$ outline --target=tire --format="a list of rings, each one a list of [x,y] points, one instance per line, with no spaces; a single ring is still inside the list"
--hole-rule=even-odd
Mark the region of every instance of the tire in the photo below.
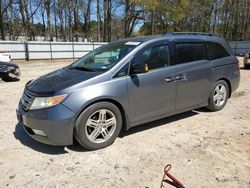
[[[76,122],[75,127],[74,135],[77,141],[85,148],[90,150],[94,150],[106,147],[112,144],[120,133],[122,126],[122,116],[120,110],[114,104],[107,102],[99,102],[90,106],[83,111],[79,116]]]
[[[219,111],[219,110],[223,109],[227,102],[229,95],[229,87],[226,81],[222,80],[220,80],[216,82],[210,94],[208,102],[208,106],[206,108],[212,111]],[[219,92],[218,90],[219,88]],[[217,97],[216,95],[217,93]],[[225,89],[222,89],[223,88]]]
[[[13,82],[21,80],[18,78],[4,77],[3,77],[2,80],[6,82]]]

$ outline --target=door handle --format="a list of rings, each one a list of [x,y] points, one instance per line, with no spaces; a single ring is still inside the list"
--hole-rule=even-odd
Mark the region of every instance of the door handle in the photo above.
[[[176,76],[175,79],[176,80],[186,80],[186,74],[180,74]]]
[[[171,82],[176,80],[174,79],[173,79],[170,77],[166,77],[165,80],[167,82]]]
[[[176,76],[176,80],[181,80],[185,78],[182,76]]]

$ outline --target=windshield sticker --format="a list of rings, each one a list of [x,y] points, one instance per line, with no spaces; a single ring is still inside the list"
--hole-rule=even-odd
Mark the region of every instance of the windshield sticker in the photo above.
[[[128,42],[124,44],[127,45],[132,45],[136,46],[140,44],[140,42]]]

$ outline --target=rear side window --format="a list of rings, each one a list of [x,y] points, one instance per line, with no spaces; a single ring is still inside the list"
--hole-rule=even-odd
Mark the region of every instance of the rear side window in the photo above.
[[[209,42],[207,42],[207,45],[210,59],[212,60],[222,58],[229,56],[231,55],[226,51],[224,47],[217,43]]]
[[[176,60],[176,64],[180,64],[194,61],[203,60],[207,59],[207,55],[205,47],[203,43],[176,43],[175,46]]]

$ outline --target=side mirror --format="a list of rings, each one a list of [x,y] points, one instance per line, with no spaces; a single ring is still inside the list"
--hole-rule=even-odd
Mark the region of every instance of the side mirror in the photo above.
[[[130,70],[130,74],[133,74],[131,75],[135,74],[139,74],[148,72],[149,68],[148,70],[148,65],[146,64],[131,64]]]

